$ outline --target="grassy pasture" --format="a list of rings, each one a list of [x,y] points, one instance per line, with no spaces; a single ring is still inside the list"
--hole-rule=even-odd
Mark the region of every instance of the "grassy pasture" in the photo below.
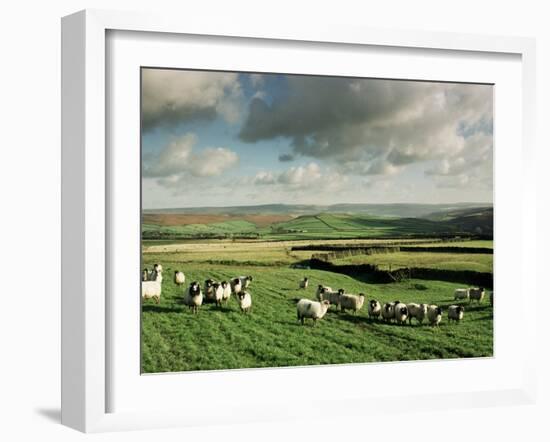
[[[250,244],[223,248],[222,243],[179,245],[164,252],[164,246],[146,246],[142,266],[151,268],[153,263],[162,262],[165,275],[161,303],[144,302],[142,309],[142,371],[147,373],[177,371],[307,365],[490,356],[493,351],[493,314],[488,302],[467,307],[464,321],[459,324],[448,324],[445,317],[441,326],[436,328],[414,325],[400,326],[367,319],[366,307],[356,315],[338,313],[332,308],[316,327],[302,326],[297,322],[295,304],[300,297],[314,298],[315,286],[321,282],[336,289],[341,287],[352,293],[364,292],[368,299],[375,298],[382,302],[392,301],[436,303],[444,308],[453,303],[453,292],[457,284],[438,281],[413,280],[394,284],[372,284],[344,275],[315,270],[293,269],[288,265],[303,258],[299,253],[308,254],[312,252],[288,252],[288,245],[265,243],[250,251]],[[185,271],[187,282],[211,278],[222,280],[241,275],[251,275],[255,278],[250,289],[254,301],[251,315],[241,315],[236,299],[231,299],[227,307],[219,309],[213,305],[204,305],[198,315],[193,315],[181,303],[184,288],[177,288],[171,279],[174,269]],[[305,275],[311,279],[308,290],[298,290],[298,283]],[[484,255],[475,255],[478,260]]]
[[[333,260],[332,262],[336,264],[376,264],[382,270],[393,270],[410,267],[431,268],[445,270],[470,270],[491,273],[493,269],[493,254],[486,254],[444,253],[416,252],[399,252],[395,253],[391,253],[368,255],[359,255]]]

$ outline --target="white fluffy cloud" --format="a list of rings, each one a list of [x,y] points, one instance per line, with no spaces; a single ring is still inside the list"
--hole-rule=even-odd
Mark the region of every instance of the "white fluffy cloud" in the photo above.
[[[247,143],[284,137],[289,139],[293,152],[279,158],[284,161],[301,155],[330,161],[339,166],[342,172],[366,175],[394,175],[410,164],[425,162],[429,168],[430,162],[438,161],[450,171],[461,168],[467,170],[477,168],[480,162],[492,162],[489,153],[492,149],[492,86],[484,85],[320,77],[286,76],[289,92],[269,102],[257,97],[251,101],[247,118],[240,132],[240,138]],[[426,175],[438,175],[437,169],[426,169]],[[484,167],[483,173],[492,175],[492,168]]]
[[[147,69],[142,70],[142,120],[144,130],[149,130],[159,126],[168,126],[191,120],[212,119],[220,115],[228,122],[233,123],[237,121],[240,115],[240,101],[242,93],[237,74],[233,73],[186,71],[171,69]]]
[[[197,142],[197,137],[193,134],[185,134],[171,142],[166,146],[156,155],[150,156],[143,161],[143,176],[146,178],[157,178],[160,183],[168,187],[173,186],[180,182],[185,176],[202,177],[209,177],[221,175],[226,170],[235,166],[238,162],[238,157],[236,153],[226,148],[220,147],[210,147],[198,152],[194,152],[194,147]]]

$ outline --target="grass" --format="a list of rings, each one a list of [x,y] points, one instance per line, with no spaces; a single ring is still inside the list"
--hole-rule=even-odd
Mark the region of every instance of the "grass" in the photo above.
[[[243,261],[230,265],[194,262],[198,258],[188,251],[169,253],[147,253],[143,255],[144,267],[151,267],[156,261],[163,264],[165,277],[161,302],[159,306],[149,301],[142,303],[142,371],[148,373],[199,370],[349,363],[491,356],[493,352],[493,313],[488,303],[466,307],[465,320],[459,324],[447,324],[446,318],[440,327],[418,326],[397,326],[367,319],[366,307],[356,315],[338,313],[332,308],[316,327],[299,325],[296,319],[295,302],[300,297],[314,298],[315,286],[321,282],[335,289],[342,287],[353,293],[364,292],[368,299],[376,298],[382,302],[397,300],[435,303],[445,308],[453,302],[453,292],[457,284],[435,281],[411,281],[392,284],[369,284],[345,275],[313,270],[298,270],[272,261],[278,257],[264,255],[262,251],[254,252],[254,259],[267,265],[246,265],[244,251],[240,257]],[[221,280],[240,275],[251,275],[255,278],[250,288],[253,300],[253,312],[249,315],[240,314],[236,300],[232,298],[227,306],[219,309],[213,305],[204,305],[198,315],[193,315],[181,303],[184,288],[177,288],[170,278],[176,268],[186,273],[186,282],[211,278]],[[308,290],[298,290],[298,283],[305,275],[311,279]],[[210,253],[209,260],[221,260],[226,257]]]
[[[334,264],[377,264],[381,270],[395,270],[401,268],[411,267],[430,268],[445,270],[471,270],[481,272],[487,272],[491,273],[493,268],[493,254],[442,253],[418,252],[398,252],[396,253],[391,253],[367,255],[357,255],[339,259],[333,260]]]

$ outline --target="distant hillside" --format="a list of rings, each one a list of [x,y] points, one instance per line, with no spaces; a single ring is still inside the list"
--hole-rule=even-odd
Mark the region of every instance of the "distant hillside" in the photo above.
[[[446,210],[432,213],[424,217],[424,218],[446,224],[455,228],[460,231],[471,232],[482,235],[493,235],[493,217],[494,215],[492,207],[480,207],[478,208],[469,208]]]
[[[464,210],[474,210],[492,206],[486,203],[425,204],[415,204],[397,203],[395,204],[346,204],[324,205],[298,205],[276,204],[244,206],[218,207],[183,208],[157,209],[144,210],[143,214],[190,214],[213,215],[251,215],[255,214],[268,215],[291,215],[295,216],[306,215],[313,215],[321,213],[337,213],[360,214],[385,217],[414,218],[424,218],[438,220],[432,217],[448,214],[458,213]]]

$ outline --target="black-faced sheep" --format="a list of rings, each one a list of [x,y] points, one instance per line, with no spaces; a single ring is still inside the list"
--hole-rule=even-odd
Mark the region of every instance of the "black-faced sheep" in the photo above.
[[[192,310],[195,315],[198,311],[203,302],[203,294],[201,290],[199,282],[193,281],[190,285],[186,294],[183,301],[184,305],[186,305]]]
[[[222,281],[221,284],[223,291],[222,300],[225,304],[226,303],[229,301],[231,294],[231,288],[230,284],[226,281]]]
[[[474,301],[474,300],[480,303],[482,302],[485,294],[485,289],[481,287],[479,288],[471,288],[469,289],[470,297],[470,302]]]
[[[243,313],[250,313],[252,305],[252,300],[250,292],[242,291],[237,294],[237,296],[240,308]]]
[[[411,325],[413,318],[417,320],[421,325],[425,317],[426,317],[428,304],[407,303],[407,306],[409,315],[408,318]]]
[[[368,314],[370,318],[378,318],[380,317],[382,308],[380,303],[376,300],[370,300],[368,304]]]
[[[382,309],[382,318],[387,322],[391,322],[395,317],[395,308],[394,310],[395,303],[385,303]]]
[[[464,315],[464,310],[465,310],[463,306],[454,305],[450,305],[448,311],[448,321],[452,321],[453,319],[456,323],[463,319]]]
[[[405,324],[408,316],[408,309],[406,305],[406,304],[399,302],[394,305],[395,319],[397,324]]]
[[[428,307],[427,314],[428,320],[430,324],[430,325],[435,326],[439,325],[440,322],[442,317],[442,310],[439,306],[435,305],[429,305]]]
[[[308,279],[306,276],[301,282],[300,280],[299,287],[301,289],[307,289],[308,285]]]

